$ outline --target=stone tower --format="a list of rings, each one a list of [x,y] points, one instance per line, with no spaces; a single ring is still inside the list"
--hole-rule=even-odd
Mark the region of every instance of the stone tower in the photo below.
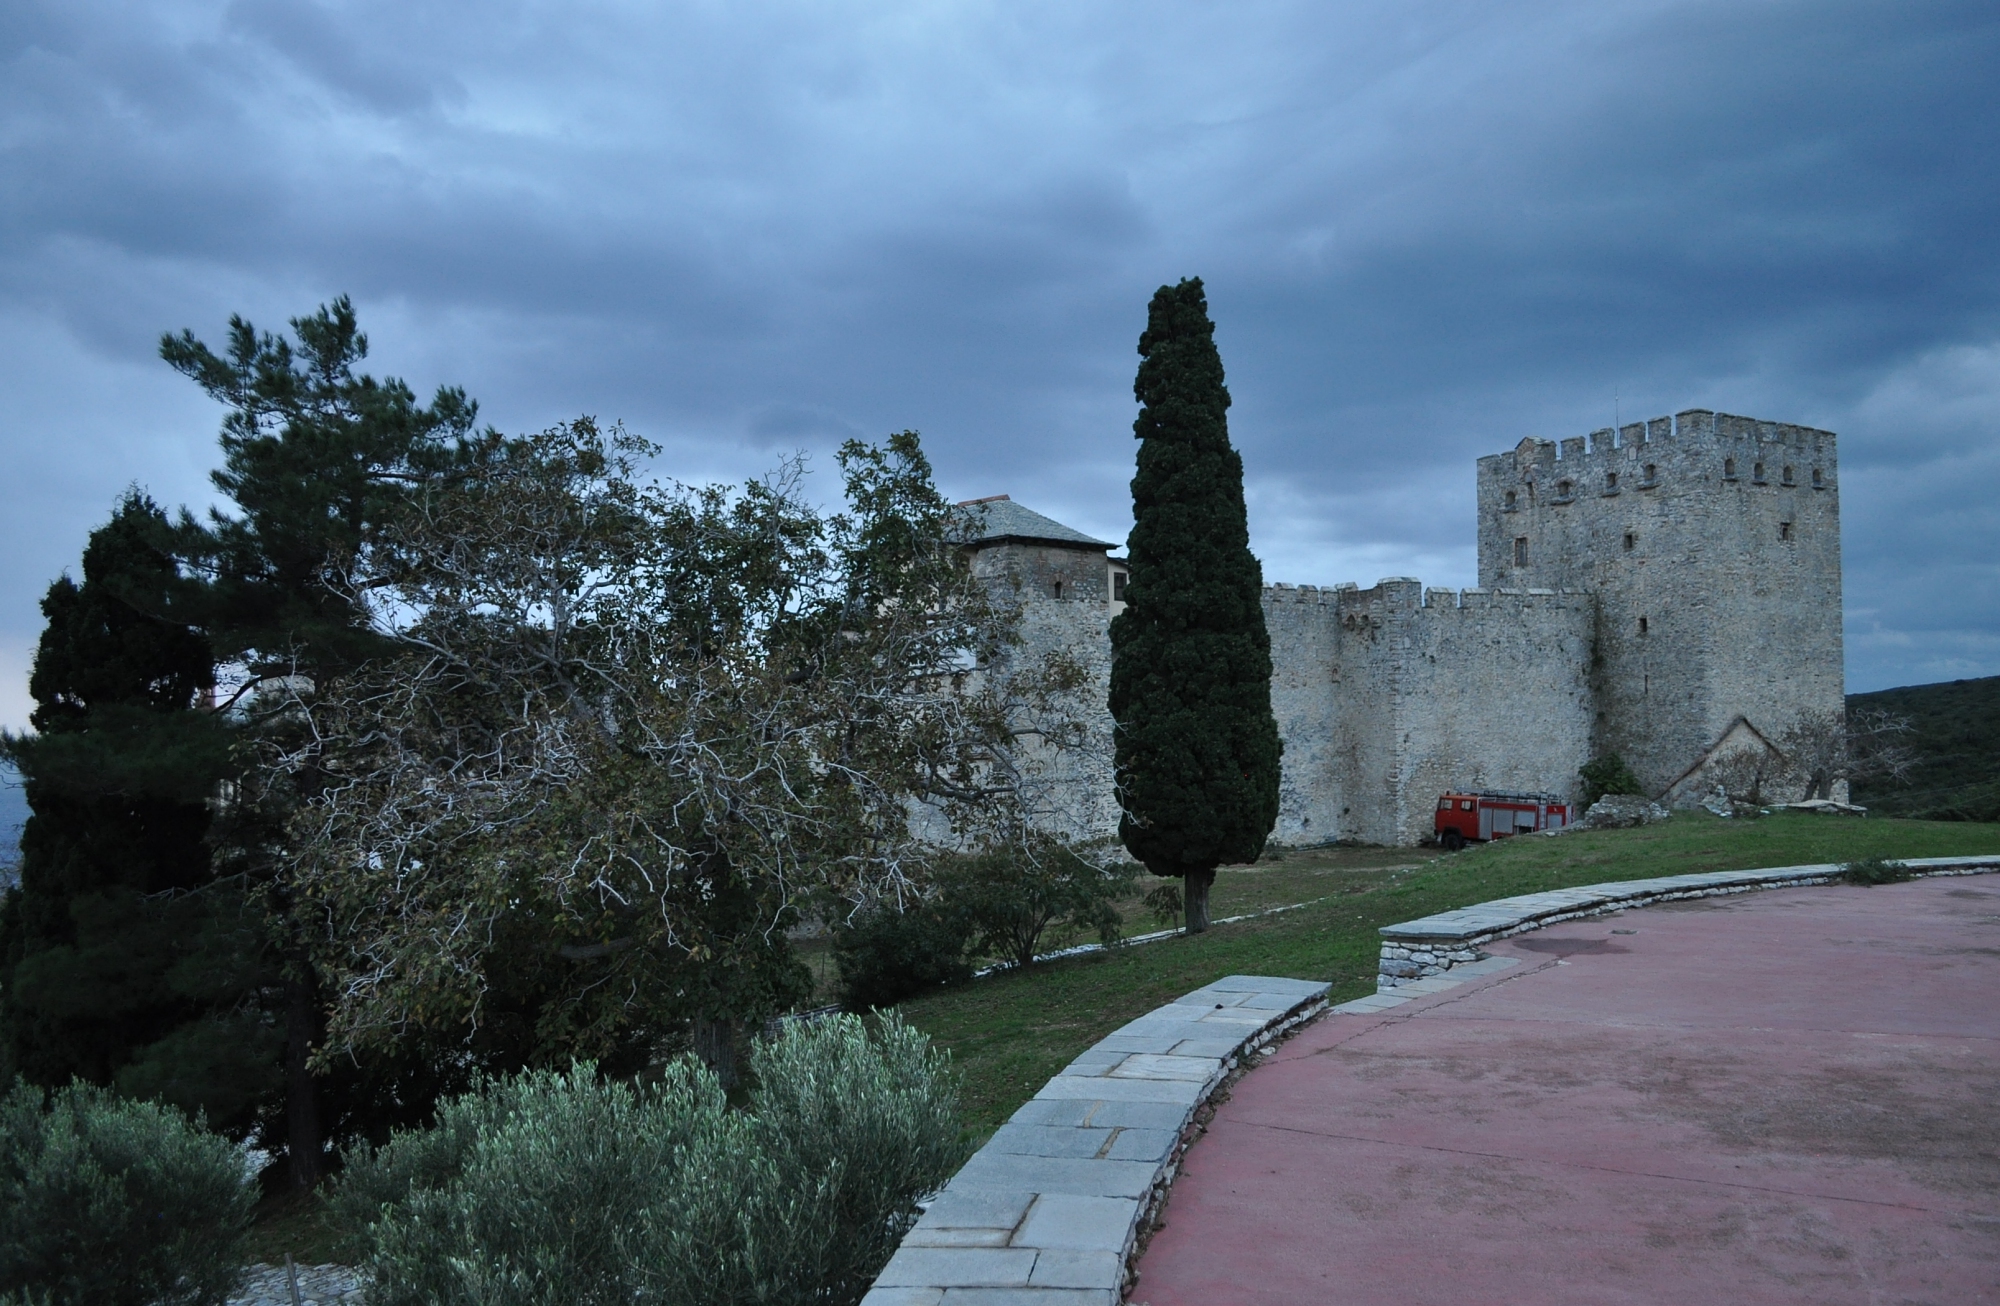
[[[1835,435],[1827,431],[1696,410],[1556,443],[1533,439],[1477,463],[1480,584],[1490,589],[1546,589],[1588,593],[1596,602],[1590,666],[1594,705],[1592,751],[1622,755],[1650,794],[1685,802],[1704,784],[1703,769],[1747,749],[1776,754],[1787,733],[1809,716],[1839,714],[1844,707],[1838,472]]]

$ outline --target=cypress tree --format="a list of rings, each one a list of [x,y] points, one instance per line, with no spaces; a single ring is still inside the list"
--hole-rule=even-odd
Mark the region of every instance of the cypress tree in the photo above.
[[[6,750],[22,771],[31,814],[22,837],[21,883],[0,908],[0,1029],[13,1066],[33,1082],[56,1086],[76,1077],[205,1110],[214,1124],[247,1126],[274,1067],[267,1040],[236,1011],[244,988],[255,984],[236,962],[256,948],[215,951],[239,922],[240,912],[202,892],[211,882],[207,797],[228,768],[228,732],[202,702],[214,679],[208,640],[186,618],[201,586],[184,575],[172,553],[174,530],[157,506],[134,490],[87,542],[81,585],[64,576],[51,586],[41,606],[47,619],[30,678],[35,735],[7,739]]]
[[[1229,444],[1225,415],[1230,402],[1200,279],[1157,290],[1139,343],[1137,461],[1126,608],[1111,625],[1113,660],[1108,703],[1116,722],[1116,766],[1123,815],[1120,832],[1126,848],[1155,874],[1182,880],[1186,930],[1199,933],[1208,925],[1208,893],[1217,865],[1255,861],[1276,819],[1281,746],[1270,704],[1271,657],[1261,604],[1261,567],[1249,549],[1240,455]]]

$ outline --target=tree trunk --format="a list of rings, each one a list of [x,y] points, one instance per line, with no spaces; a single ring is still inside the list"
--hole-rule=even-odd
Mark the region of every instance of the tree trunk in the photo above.
[[[317,1081],[308,1064],[317,1030],[317,1007],[313,985],[309,978],[288,977],[285,984],[287,1011],[286,1065],[286,1108],[287,1148],[291,1180],[295,1189],[304,1191],[315,1187],[321,1176],[321,1157],[324,1141],[317,1097]]]
[[[692,1040],[695,1054],[715,1075],[725,1091],[733,1090],[739,1081],[736,1023],[727,1019],[697,1017],[693,1023]]]
[[[1214,867],[1197,870],[1189,869],[1183,876],[1183,895],[1185,930],[1187,934],[1204,933],[1210,924],[1209,907],[1209,891],[1216,874]]]

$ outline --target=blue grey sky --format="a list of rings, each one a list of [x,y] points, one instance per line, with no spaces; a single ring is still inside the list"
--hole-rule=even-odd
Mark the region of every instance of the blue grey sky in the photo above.
[[[188,327],[216,341],[232,311],[270,329],[344,291],[358,303],[377,372],[466,387],[503,430],[531,430],[580,412],[622,421],[665,446],[659,471],[685,479],[742,478],[801,448],[823,469],[839,439],[918,427],[954,497],[1004,493],[1107,539],[1128,529],[1134,346],[1152,289],[1187,274],[1205,278],[1234,398],[1256,547],[1269,579],[1316,584],[1410,574],[1436,584],[1473,584],[1473,459],[1532,434],[1551,438],[1697,406],[1828,427],[1842,434],[1850,689],[2000,673],[2000,31],[2000,10],[1988,3],[1387,2],[1383,3],[618,3],[11,0],[0,16],[0,720],[21,723],[40,595],[127,484],[204,507],[219,411],[154,356],[160,332]]]

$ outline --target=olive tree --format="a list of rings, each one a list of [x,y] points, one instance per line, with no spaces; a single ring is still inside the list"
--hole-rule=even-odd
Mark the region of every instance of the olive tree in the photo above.
[[[390,652],[327,684],[293,684],[299,741],[262,759],[261,784],[308,769],[322,780],[290,823],[299,884],[322,922],[321,965],[333,983],[327,1054],[408,1035],[475,1028],[512,974],[531,969],[548,1000],[535,1018],[548,1057],[595,1056],[623,1041],[679,1028],[727,1075],[737,1030],[798,1000],[808,979],[784,937],[807,904],[923,891],[907,880],[932,858],[910,832],[918,806],[967,839],[1005,815],[1020,784],[1015,740],[1075,687],[1060,662],[1001,677],[983,673],[1012,639],[1012,616],[971,579],[954,510],[936,493],[914,432],[840,452],[848,510],[824,515],[804,500],[800,465],[735,490],[650,483],[637,470],[655,450],[636,437],[583,420],[507,444],[480,473],[419,491],[357,574],[356,593]]]

